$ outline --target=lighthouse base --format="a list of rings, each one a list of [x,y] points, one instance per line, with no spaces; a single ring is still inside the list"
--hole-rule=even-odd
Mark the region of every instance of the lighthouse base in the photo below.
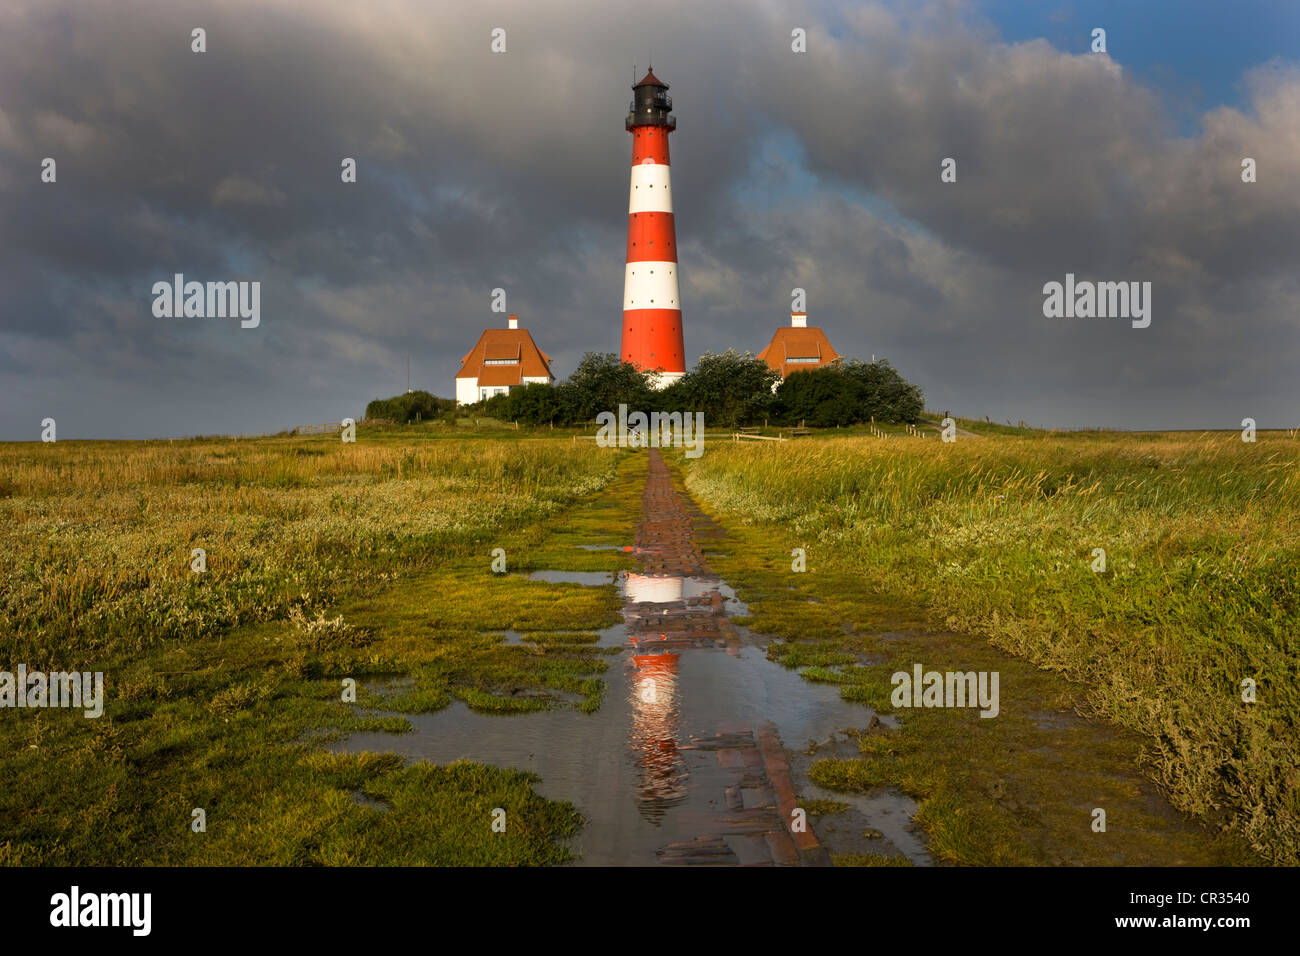
[[[686,374],[683,372],[664,372],[660,371],[647,373],[647,380],[651,387],[656,390],[661,390],[681,379]]]

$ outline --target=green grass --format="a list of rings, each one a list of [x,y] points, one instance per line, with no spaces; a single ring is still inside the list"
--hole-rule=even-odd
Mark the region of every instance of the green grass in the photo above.
[[[66,710],[9,710],[0,725],[0,863],[26,865],[548,864],[568,859],[566,840],[582,823],[573,806],[539,798],[528,774],[471,764],[405,766],[392,754],[334,755],[323,746],[352,731],[408,731],[403,714],[437,711],[457,698],[488,713],[600,705],[607,655],[582,637],[617,620],[616,590],[528,581],[528,569],[616,570],[629,560],[617,551],[581,551],[573,546],[630,534],[640,461],[618,452],[596,454],[562,440],[441,440],[394,428],[384,435],[360,434],[357,447],[318,438],[0,446],[16,495],[2,499],[2,663],[105,671],[107,706],[97,721]],[[209,544],[208,574],[190,576],[189,543]],[[493,575],[491,551],[505,548],[509,574]],[[506,645],[505,629],[527,632],[534,645]],[[358,681],[357,704],[342,701],[343,680]],[[206,811],[206,833],[190,829],[195,808]],[[497,807],[507,811],[504,833],[490,827]],[[386,690],[382,677],[406,679]]]
[[[214,635],[235,625],[282,618],[299,606],[310,614],[354,592],[382,587],[417,569],[432,567],[446,556],[472,553],[496,530],[537,523],[609,482],[616,457],[575,449],[563,440],[437,439],[431,429],[370,434],[363,430],[354,445],[327,438],[141,442],[69,442],[0,445],[0,470],[18,491],[0,500],[0,634],[15,658],[31,665],[71,666],[128,648],[135,654],[167,642]],[[194,548],[206,550],[206,572],[190,570]]]
[[[825,816],[839,814],[849,809],[849,805],[838,801],[819,799],[804,799],[800,805],[811,816]]]
[[[735,559],[714,564],[734,584],[747,584],[758,629],[794,641],[772,652],[788,666],[811,667],[809,678],[842,682],[844,696],[887,708],[888,672],[898,663],[971,669],[981,640],[1027,664],[1016,677],[1028,699],[1054,699],[1132,731],[1142,746],[1133,757],[1178,807],[1212,827],[1229,826],[1270,862],[1295,863],[1300,852],[1300,780],[1293,751],[1300,708],[1298,613],[1300,594],[1300,444],[1278,433],[1263,433],[1255,445],[1227,435],[1029,434],[940,442],[815,438],[779,446],[711,445],[702,458],[685,463],[688,489],[747,543]],[[907,629],[952,634],[923,657],[912,642],[879,641],[870,632]],[[842,673],[845,654],[888,658],[881,666]],[[807,549],[807,575],[790,573],[790,551]],[[1258,682],[1258,703],[1243,703],[1239,685],[1247,676]],[[962,858],[961,844],[988,840],[952,830],[952,857]],[[1034,674],[1062,675],[1060,686],[1031,687]],[[1094,547],[1107,550],[1106,573],[1092,571]],[[914,724],[931,719],[937,712],[916,711],[906,716]],[[1004,705],[1005,719],[974,722],[972,728],[1016,720]],[[1003,663],[1003,694],[1013,687]]]
[[[835,866],[852,867],[904,867],[913,865],[905,856],[888,856],[877,854],[838,854],[832,857],[832,861]]]
[[[355,447],[331,437],[0,445],[0,667],[106,670],[108,708],[98,721],[64,711],[9,711],[0,725],[0,864],[555,863],[580,821],[572,807],[539,798],[528,775],[475,765],[404,765],[390,754],[332,755],[323,746],[349,732],[407,730],[404,714],[435,712],[457,699],[484,713],[600,707],[607,654],[594,633],[618,620],[616,590],[527,581],[529,570],[612,571],[631,565],[626,553],[577,547],[632,542],[646,459],[538,431],[429,425],[363,429]],[[814,762],[814,781],[845,792],[895,786],[914,796],[931,851],[945,863],[1197,863],[1296,862],[1297,589],[1300,585],[1297,443],[1267,433],[1253,446],[1223,435],[1047,435],[965,422],[985,437],[957,441],[811,437],[781,444],[710,443],[703,459],[681,462],[692,494],[726,524],[731,539],[709,563],[741,591],[774,659],[887,714],[890,673],[920,660],[929,669],[1000,670],[1003,714],[986,721],[969,712],[905,710],[900,731],[878,726],[860,735],[858,757]],[[1155,785],[1206,826],[1194,828],[1155,797]],[[1237,686],[1246,675],[1259,681],[1259,703],[1243,705]],[[191,546],[208,549],[208,572],[189,572]],[[808,549],[808,573],[790,573],[792,548]],[[345,677],[361,685],[356,706],[340,700]],[[1093,808],[1107,809],[1108,833],[1090,831]],[[505,549],[508,574],[491,574],[492,549]],[[1092,573],[1092,548],[1107,549],[1107,573]],[[207,811],[207,833],[190,831],[192,809]],[[506,833],[491,831],[490,815],[507,810]],[[1076,710],[1111,722],[1058,719]]]

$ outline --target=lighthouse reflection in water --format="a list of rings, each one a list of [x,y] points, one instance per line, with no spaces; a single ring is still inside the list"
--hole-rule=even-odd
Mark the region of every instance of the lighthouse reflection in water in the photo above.
[[[648,821],[658,823],[669,809],[685,799],[688,771],[678,747],[682,721],[679,676],[680,657],[679,649],[692,643],[682,629],[684,608],[694,599],[717,593],[717,583],[679,576],[627,574],[624,583],[627,599],[636,610],[628,616],[634,650],[628,663],[629,672],[628,693],[631,711],[630,745],[640,773],[638,789],[640,814]],[[686,615],[698,622],[713,615],[687,611]]]

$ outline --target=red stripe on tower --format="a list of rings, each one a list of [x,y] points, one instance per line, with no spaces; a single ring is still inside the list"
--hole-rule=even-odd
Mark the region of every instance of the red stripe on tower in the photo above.
[[[661,388],[683,376],[685,367],[674,221],[672,207],[668,136],[676,127],[667,85],[656,79],[652,69],[633,87],[634,98],[624,127],[634,135],[630,191],[621,359],[656,374],[656,385]]]

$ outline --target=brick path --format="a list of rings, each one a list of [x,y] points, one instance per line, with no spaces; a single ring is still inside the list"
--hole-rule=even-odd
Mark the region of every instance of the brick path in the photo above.
[[[635,538],[641,571],[629,576],[626,618],[640,696],[632,741],[642,768],[642,800],[651,808],[673,802],[688,784],[679,751],[707,751],[715,754],[719,765],[732,779],[715,802],[717,810],[698,814],[689,823],[700,832],[695,839],[670,843],[657,851],[660,863],[672,865],[829,865],[828,855],[810,828],[797,831],[793,810],[798,806],[786,753],[774,724],[718,726],[713,734],[680,743],[669,696],[681,656],[723,647],[735,652],[739,641],[723,612],[723,597],[718,589],[701,588],[698,596],[684,596],[678,588],[678,578],[716,580],[695,543],[691,517],[658,449],[650,449],[649,473],[643,496],[642,520]],[[662,701],[655,688],[664,688]]]

